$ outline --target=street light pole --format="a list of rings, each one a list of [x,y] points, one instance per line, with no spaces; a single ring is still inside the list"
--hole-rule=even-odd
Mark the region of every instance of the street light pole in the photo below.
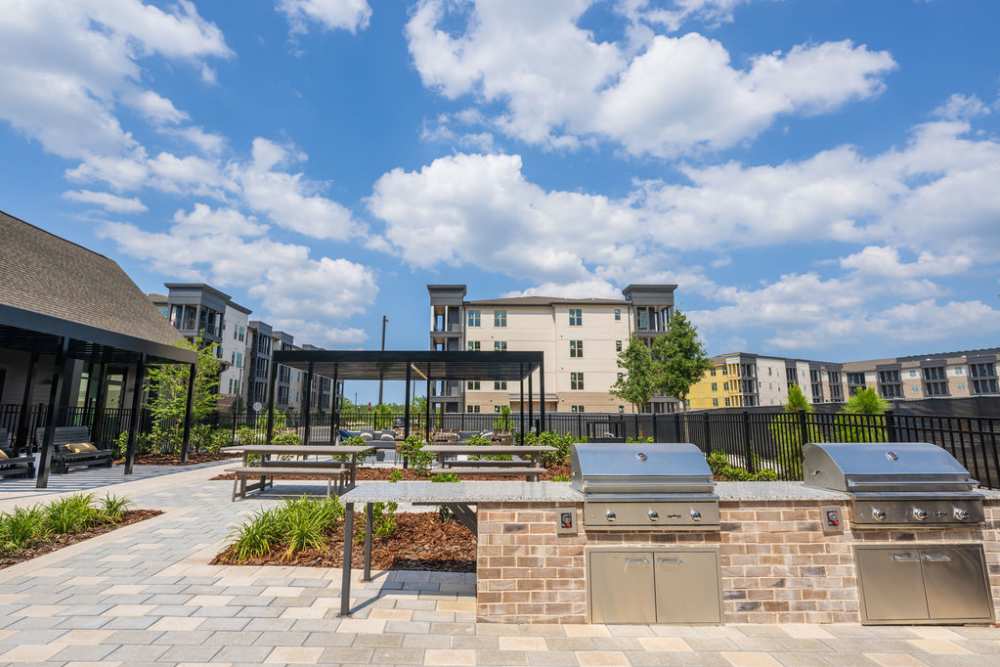
[[[386,333],[386,329],[388,321],[388,316],[383,315],[382,321],[381,344],[381,351],[385,352]],[[378,406],[383,404],[383,375],[380,370],[379,381]]]

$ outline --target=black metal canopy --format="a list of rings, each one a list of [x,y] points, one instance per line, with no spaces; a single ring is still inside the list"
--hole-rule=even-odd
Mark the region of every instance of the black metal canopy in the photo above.
[[[411,379],[520,381],[528,378],[533,371],[541,367],[544,353],[536,351],[338,351],[316,350],[288,350],[273,352],[273,362],[308,372],[310,368],[314,373],[346,380],[407,380],[409,367]]]

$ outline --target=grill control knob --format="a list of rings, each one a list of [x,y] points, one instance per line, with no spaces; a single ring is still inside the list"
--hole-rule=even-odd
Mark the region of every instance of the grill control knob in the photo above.
[[[606,513],[606,517],[607,521],[612,522],[616,521],[616,512],[612,510],[607,510]]]
[[[968,510],[962,508],[956,507],[953,513],[955,519],[959,521],[965,521],[969,519],[969,514]]]
[[[654,509],[650,509],[647,513],[649,520],[654,522],[658,521],[659,517],[658,512]]]
[[[690,510],[690,516],[691,520],[695,522],[700,522],[702,518],[701,512],[697,510]]]
[[[926,510],[916,507],[912,511],[912,515],[915,520],[922,521],[926,520],[928,518],[928,514]]]
[[[884,521],[886,517],[886,513],[884,510],[874,507],[873,507],[871,512],[873,518],[877,521]]]

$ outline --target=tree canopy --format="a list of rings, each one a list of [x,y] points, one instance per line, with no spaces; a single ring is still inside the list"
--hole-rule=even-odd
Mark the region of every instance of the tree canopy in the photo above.
[[[641,407],[650,401],[654,392],[654,373],[652,355],[649,347],[639,339],[634,337],[630,341],[628,346],[618,354],[617,365],[624,371],[610,389],[611,393],[635,406]]]
[[[705,372],[712,367],[698,335],[697,329],[683,313],[677,311],[671,317],[665,333],[655,338],[652,345],[653,371],[653,388],[654,392],[676,398],[686,405],[686,400],[692,386],[702,378]]]

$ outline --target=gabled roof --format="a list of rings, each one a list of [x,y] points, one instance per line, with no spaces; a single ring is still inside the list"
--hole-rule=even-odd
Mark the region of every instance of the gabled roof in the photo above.
[[[0,326],[52,337],[67,336],[78,342],[133,353],[144,353],[161,359],[194,363],[195,353],[175,347],[183,339],[118,264],[106,257],[0,211],[0,317]]]

